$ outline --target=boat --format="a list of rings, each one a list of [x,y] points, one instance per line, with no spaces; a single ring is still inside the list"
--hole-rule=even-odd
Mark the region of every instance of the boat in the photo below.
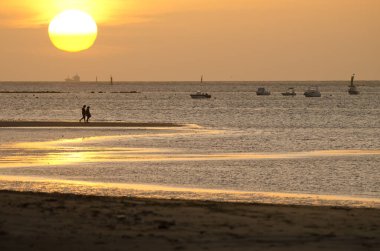
[[[269,91],[264,88],[260,87],[256,92],[257,95],[262,96],[266,96],[271,94],[270,91]]]
[[[307,91],[304,92],[305,97],[321,97],[321,94],[318,87],[309,87]]]
[[[191,98],[196,99],[206,99],[211,98],[211,95],[210,94],[199,91],[195,92],[197,93],[190,94]],[[203,82],[203,75],[201,78],[201,85]]]
[[[65,79],[65,82],[80,82],[80,76],[78,74],[74,75],[71,79],[70,75],[69,77]]]
[[[289,89],[285,92],[281,94],[284,96],[296,96],[296,93],[294,88],[288,88]]]
[[[211,98],[211,95],[207,93],[202,93],[204,92],[197,91],[197,92],[190,95],[191,97],[191,98],[195,99],[210,98]]]
[[[357,88],[354,84],[355,74],[353,74],[351,78],[351,85],[349,87],[348,93],[351,95],[356,95],[360,94],[360,93]]]

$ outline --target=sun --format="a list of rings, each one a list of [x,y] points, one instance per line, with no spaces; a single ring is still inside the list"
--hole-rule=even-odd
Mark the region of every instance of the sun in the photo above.
[[[63,51],[70,52],[77,52],[89,49],[94,43],[97,37],[97,25],[93,18],[88,14],[82,11],[78,10],[66,10],[54,17],[54,19],[50,22],[48,31],[50,39],[53,45],[57,48]]]

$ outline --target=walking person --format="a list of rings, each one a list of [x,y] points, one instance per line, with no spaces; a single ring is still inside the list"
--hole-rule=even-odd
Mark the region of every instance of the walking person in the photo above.
[[[86,121],[88,124],[90,117],[91,119],[90,107],[91,106],[87,106],[87,108],[85,112],[85,115],[87,119]]]
[[[80,123],[83,119],[84,122],[86,122],[86,106],[85,104],[82,108],[82,117],[79,121]]]

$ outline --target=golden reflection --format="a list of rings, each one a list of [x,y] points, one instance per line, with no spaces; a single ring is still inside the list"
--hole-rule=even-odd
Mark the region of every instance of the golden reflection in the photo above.
[[[174,129],[169,127],[151,128],[143,128],[148,129],[150,133],[145,130],[142,131],[141,134],[117,135],[103,136],[96,136],[76,138],[66,139],[61,139],[49,141],[39,142],[24,142],[8,144],[1,144],[0,148],[7,149],[25,148],[28,149],[49,149],[53,147],[74,145],[76,144],[89,143],[110,142],[118,140],[135,139],[157,137],[167,138],[170,137],[186,136],[199,135],[216,135],[221,134],[225,132],[224,130],[206,129],[200,126],[194,124],[190,124],[183,127]],[[138,127],[134,128],[130,127],[129,130],[131,131],[134,129],[142,129]],[[111,149],[119,149],[114,147]]]
[[[194,125],[188,125],[187,127],[174,129],[170,128],[159,128],[139,131],[136,133],[132,130],[126,135],[97,136],[82,138],[61,139],[42,142],[24,142],[0,145],[0,149],[4,152],[0,158],[0,168],[18,167],[71,165],[79,163],[102,163],[133,162],[179,161],[205,161],[228,160],[259,160],[282,159],[317,158],[374,155],[380,155],[380,150],[327,150],[303,152],[280,152],[258,153],[249,152],[247,153],[215,153],[211,152],[207,153],[189,153],[189,149],[163,148],[149,148],[119,147],[117,142],[132,139],[141,139],[148,140],[151,138],[163,138],[188,137],[204,135],[215,135],[225,132],[221,130],[210,130]]]
[[[182,199],[228,201],[233,202],[258,202],[263,203],[313,205],[340,205],[358,207],[365,207],[380,208],[380,199],[354,196],[328,195],[322,195],[295,193],[257,192],[217,189],[195,188],[167,186],[163,185],[139,184],[113,183],[84,181],[69,180],[45,178],[41,177],[15,176],[0,176],[0,189],[8,189],[4,182],[15,182],[22,186],[18,190],[51,192],[68,192],[67,188],[71,188],[70,192],[88,195],[125,196],[132,196],[154,198],[177,198]],[[24,184],[28,184],[26,189]]]
[[[205,161],[228,160],[259,160],[282,159],[314,158],[317,157],[335,157],[373,155],[380,155],[380,150],[330,150],[303,152],[263,153],[187,153],[187,150],[178,149],[148,148],[116,147],[114,141],[125,136],[104,136],[100,137],[92,137],[88,139],[81,138],[43,142],[26,142],[8,145],[8,149],[18,153],[16,154],[0,157],[0,168],[34,166],[69,165],[78,163],[137,162],[178,161]],[[95,146],[89,145],[89,142],[96,142],[100,140],[112,142],[107,146]],[[132,137],[131,134],[126,137]]]

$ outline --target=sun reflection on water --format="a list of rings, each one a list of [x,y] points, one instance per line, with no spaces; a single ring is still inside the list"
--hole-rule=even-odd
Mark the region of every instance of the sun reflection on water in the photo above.
[[[346,196],[298,194],[257,192],[247,192],[241,191],[178,187],[155,185],[96,182],[67,180],[70,178],[60,177],[58,173],[53,177],[34,177],[12,175],[11,169],[21,167],[41,167],[46,168],[56,166],[70,166],[91,163],[97,164],[110,163],[150,162],[189,161],[245,160],[301,159],[314,158],[358,157],[370,155],[376,156],[380,154],[380,150],[328,150],[297,152],[214,152],[210,150],[206,152],[176,147],[156,147],[149,143],[151,139],[172,139],[176,137],[195,137],[195,140],[202,136],[210,136],[225,133],[221,130],[210,130],[194,125],[186,128],[155,128],[148,131],[133,132],[128,134],[71,138],[46,141],[25,142],[5,144],[0,144],[0,169],[8,169],[8,173],[0,176],[0,189],[13,189],[25,191],[64,192],[83,194],[117,196],[129,196],[188,199],[200,199],[209,200],[297,204],[324,205],[351,205],[370,207],[380,207],[380,201],[376,198],[360,198]],[[148,142],[148,147],[135,147],[130,141],[135,143]]]
[[[228,152],[216,153],[211,152],[203,153],[189,153],[188,150],[173,148],[142,148],[124,147],[116,146],[115,142],[119,140],[125,140],[131,138],[162,137],[164,138],[178,136],[178,132],[174,132],[177,134],[171,133],[164,133],[132,135],[100,136],[84,138],[61,139],[57,140],[41,142],[25,142],[0,145],[0,149],[6,150],[0,157],[0,168],[35,166],[49,166],[70,165],[80,163],[133,162],[172,161],[198,161],[233,160],[260,160],[283,159],[293,159],[323,157],[343,157],[373,155],[380,155],[380,150],[326,150],[302,152],[276,152],[262,153],[248,152],[232,153]],[[220,133],[220,131],[208,130],[195,132],[198,134],[213,134]],[[194,132],[183,131],[179,133],[183,136],[193,135]],[[94,144],[96,143],[105,143],[106,146]]]
[[[0,168],[19,167],[44,166],[70,165],[78,163],[118,162],[143,161],[183,160],[196,158],[195,156],[176,154],[177,149],[144,148],[124,147],[118,147],[116,142],[121,140],[136,139],[140,139],[152,137],[159,138],[166,138],[182,136],[198,135],[202,134],[213,135],[222,133],[222,130],[215,130],[205,129],[196,125],[189,124],[185,127],[176,129],[163,127],[157,128],[149,128],[150,133],[122,135],[101,136],[61,139],[48,141],[24,142],[5,144],[0,144],[0,149],[4,151],[0,156]],[[99,144],[106,144],[106,146],[96,146]],[[203,158],[201,155],[197,157]]]

